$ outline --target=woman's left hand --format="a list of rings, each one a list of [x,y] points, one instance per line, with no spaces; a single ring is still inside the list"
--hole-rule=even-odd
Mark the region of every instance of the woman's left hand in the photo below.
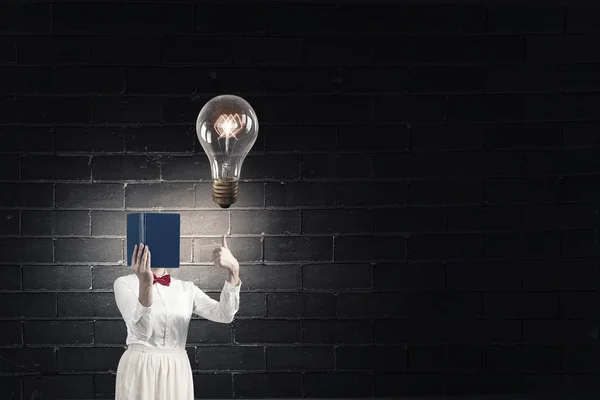
[[[239,271],[239,264],[238,262],[229,249],[227,245],[226,237],[227,236],[223,235],[222,240],[222,245],[214,250],[212,258],[214,263],[216,266],[227,270],[233,274],[237,274]]]

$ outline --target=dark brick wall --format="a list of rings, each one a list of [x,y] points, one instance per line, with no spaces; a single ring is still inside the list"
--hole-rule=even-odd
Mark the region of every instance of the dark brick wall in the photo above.
[[[209,253],[222,233],[231,233],[230,246],[240,261],[243,284],[240,313],[231,326],[193,320],[188,336],[197,398],[306,397],[355,397],[590,390],[598,388],[598,206],[600,191],[600,9],[455,6],[393,6],[195,5],[183,2],[145,4],[40,2],[0,8],[0,269],[0,391],[2,399],[111,398],[117,364],[124,347],[125,331],[111,292],[113,279],[127,273],[123,246],[125,213],[136,210],[172,210],[182,213],[182,267],[175,275],[192,280],[216,298],[224,275],[210,264]],[[211,203],[208,163],[194,132],[196,114],[212,95],[234,92],[253,104],[261,124],[259,139],[243,167],[240,201],[227,211]]]

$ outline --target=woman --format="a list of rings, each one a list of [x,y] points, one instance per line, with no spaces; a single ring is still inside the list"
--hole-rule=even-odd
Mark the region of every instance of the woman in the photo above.
[[[213,252],[213,260],[215,265],[227,271],[227,277],[218,301],[211,298],[191,282],[171,278],[164,268],[151,268],[151,251],[143,243],[134,248],[132,260],[134,274],[120,277],[114,282],[114,291],[117,305],[127,325],[127,349],[120,359],[117,370],[115,394],[115,400],[193,400],[194,396],[191,366],[185,349],[188,327],[192,313],[212,321],[222,323],[231,323],[239,307],[239,294],[241,283],[239,276],[239,264],[228,249],[225,236],[223,236],[222,245]]]

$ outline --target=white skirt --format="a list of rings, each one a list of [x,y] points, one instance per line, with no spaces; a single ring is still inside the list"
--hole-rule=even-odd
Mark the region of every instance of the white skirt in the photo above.
[[[138,344],[131,344],[122,355],[117,368],[115,394],[115,400],[194,400],[192,371],[188,356],[184,348],[156,348]]]

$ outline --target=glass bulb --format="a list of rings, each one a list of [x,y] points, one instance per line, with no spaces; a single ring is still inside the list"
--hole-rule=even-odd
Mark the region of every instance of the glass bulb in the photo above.
[[[256,140],[258,133],[258,122],[255,112],[248,102],[238,96],[230,95],[220,95],[208,101],[199,113],[196,123],[196,130],[198,138],[209,159],[213,184],[213,201],[223,208],[227,208],[237,200],[238,192],[238,183],[243,162]]]

